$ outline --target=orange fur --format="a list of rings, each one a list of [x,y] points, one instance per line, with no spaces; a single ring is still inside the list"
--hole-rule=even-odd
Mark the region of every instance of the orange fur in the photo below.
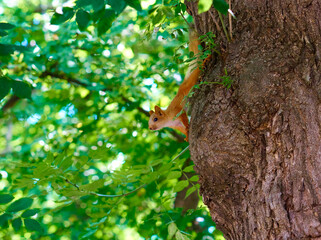
[[[182,111],[185,104],[183,100],[184,98],[189,92],[193,86],[197,83],[200,73],[199,67],[192,66],[194,62],[192,62],[189,67],[187,74],[183,82],[180,86],[176,95],[166,110],[162,110],[157,106],[155,106],[155,111],[151,110],[150,113],[149,125],[149,129],[153,130],[157,130],[161,129],[165,127],[169,127],[180,131],[186,136],[185,140],[188,141],[188,137],[189,123],[187,115],[184,110],[181,115],[175,119],[178,113]],[[198,46],[200,43],[198,37],[196,33],[190,33],[190,40],[189,49],[194,52],[195,56],[198,52]],[[207,61],[209,57],[203,61],[203,65]],[[191,71],[194,67],[195,69]]]

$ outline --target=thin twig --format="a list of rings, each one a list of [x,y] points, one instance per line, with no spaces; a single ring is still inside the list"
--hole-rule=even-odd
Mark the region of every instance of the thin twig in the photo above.
[[[139,187],[127,193],[119,195],[109,195],[101,194],[93,192],[90,192],[91,195],[93,195],[101,197],[113,198],[116,197],[124,197],[129,195],[133,193],[146,186],[148,185],[146,184],[144,184]]]
[[[229,28],[230,36],[231,40],[233,40],[232,29],[232,16],[229,12]],[[231,0],[229,0],[229,9],[231,9]]]
[[[72,182],[68,179],[64,177],[61,176],[66,182],[70,184],[76,188],[78,189],[76,190],[80,190],[79,186],[76,184]]]
[[[172,162],[176,160],[178,158],[186,151],[189,149],[189,144],[185,149],[180,152],[177,156],[173,158],[170,162]]]
[[[228,41],[230,41],[226,28],[221,14],[219,11],[218,13],[223,29],[225,34]]]
[[[224,39],[224,34],[223,34],[219,25],[216,19],[215,18],[214,13],[210,10],[209,12],[212,18],[212,19],[214,22],[216,26],[217,31],[220,33],[221,33],[221,34]]]
[[[186,19],[182,13],[180,11],[179,15],[180,14],[186,23],[190,28],[192,28],[192,24],[188,23],[187,19]]]

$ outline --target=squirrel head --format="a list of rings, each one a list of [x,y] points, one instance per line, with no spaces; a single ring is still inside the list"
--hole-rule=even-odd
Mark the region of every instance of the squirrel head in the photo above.
[[[152,130],[158,130],[163,128],[166,127],[167,121],[166,114],[160,107],[156,106],[155,107],[155,111],[152,110],[148,113],[150,114],[149,125],[149,129]]]

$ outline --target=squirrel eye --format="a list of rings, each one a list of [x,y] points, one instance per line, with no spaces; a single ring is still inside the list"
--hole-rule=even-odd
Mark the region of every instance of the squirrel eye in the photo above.
[[[159,118],[154,118],[154,122],[156,122],[158,119]]]

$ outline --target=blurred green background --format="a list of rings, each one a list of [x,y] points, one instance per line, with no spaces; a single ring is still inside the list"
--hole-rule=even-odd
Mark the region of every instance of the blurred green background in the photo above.
[[[187,186],[187,194],[199,194],[199,185],[187,152],[174,159],[189,143],[183,142],[184,136],[168,128],[154,133],[148,130],[148,112],[156,103],[165,108],[174,96],[187,68],[188,50],[188,34],[186,20],[191,22],[181,1],[95,0],[63,1],[59,0],[1,0],[0,5],[0,200],[0,239],[153,239],[223,239],[222,234],[216,230],[207,209],[197,197],[196,209],[184,210],[173,205],[177,194]]]

